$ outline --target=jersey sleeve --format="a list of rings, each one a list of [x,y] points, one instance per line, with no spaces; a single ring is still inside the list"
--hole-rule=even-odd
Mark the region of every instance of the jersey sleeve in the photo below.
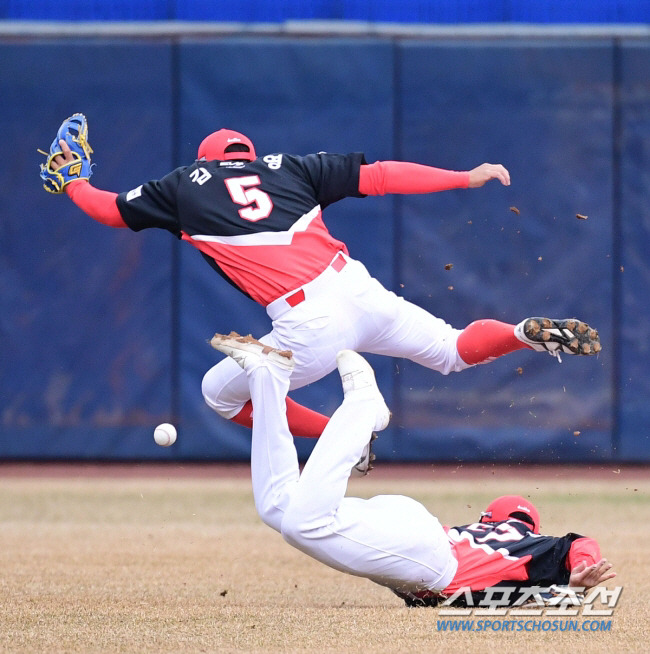
[[[531,550],[532,558],[528,565],[529,580],[531,584],[546,586],[554,584],[564,585],[568,584],[570,572],[567,564],[570,550],[573,542],[581,536],[571,533],[563,537],[541,537],[547,541],[544,547],[535,547]],[[539,545],[544,545],[542,540]]]
[[[161,179],[148,182],[137,187],[127,192],[120,193],[117,197],[117,207],[126,225],[134,231],[155,227],[168,230],[180,238],[181,230],[177,207],[177,192],[180,179],[185,167],[173,171]]]
[[[387,161],[379,161],[372,164],[362,166],[360,172],[359,191],[365,195],[404,194],[419,194],[430,193],[461,188],[469,188],[469,172],[447,170],[409,162]]]
[[[359,190],[360,167],[365,163],[364,153],[339,154],[319,153],[305,156],[301,158],[301,163],[314,190],[317,199],[322,209],[335,202],[347,197],[365,197]]]
[[[76,180],[69,184],[65,190],[70,199],[84,212],[96,221],[102,224],[113,227],[125,227],[127,226],[123,220],[117,207],[116,201],[117,197],[116,193],[95,188],[86,180]]]

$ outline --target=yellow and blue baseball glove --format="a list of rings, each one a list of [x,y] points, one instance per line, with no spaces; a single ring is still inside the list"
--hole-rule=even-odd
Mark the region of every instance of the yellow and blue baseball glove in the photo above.
[[[48,153],[38,150],[47,157],[46,163],[40,165],[40,177],[45,181],[43,185],[46,191],[57,194],[62,193],[68,184],[76,180],[88,180],[92,173],[90,156],[93,151],[88,142],[88,125],[85,115],[76,112],[62,123],[51,145]],[[52,167],[52,160],[58,156],[65,156],[59,140],[64,140],[70,149],[74,159],[62,165],[55,170]]]

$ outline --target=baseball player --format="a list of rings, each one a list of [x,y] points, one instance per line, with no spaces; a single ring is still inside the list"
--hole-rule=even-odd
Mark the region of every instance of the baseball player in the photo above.
[[[251,470],[256,509],[264,522],[282,534],[286,542],[334,569],[371,580],[391,589],[410,605],[434,605],[464,589],[477,602],[487,588],[504,585],[518,588],[508,599],[515,603],[527,588],[557,584],[588,589],[616,576],[610,563],[601,557],[597,541],[572,533],[559,538],[541,535],[539,513],[532,503],[520,496],[503,496],[493,501],[475,524],[446,528],[419,502],[402,495],[380,495],[367,500],[345,496],[350,471],[372,434],[388,426],[390,413],[377,386],[372,369],[361,355],[348,349],[338,353],[337,361],[345,399],[330,419],[300,474],[297,454],[284,409],[295,362],[290,351],[280,351],[251,338],[233,334],[214,336],[211,343],[245,371],[255,413],[252,430]],[[459,595],[467,604],[467,594]]]
[[[292,390],[323,378],[336,367],[336,353],[344,349],[407,358],[445,375],[526,347],[554,354],[594,355],[601,347],[597,331],[579,320],[526,319],[517,325],[481,319],[460,330],[389,291],[370,275],[362,263],[350,257],[346,246],[329,233],[323,221],[323,209],[342,198],[393,193],[429,193],[450,189],[481,187],[492,179],[509,186],[509,173],[502,165],[485,163],[467,172],[450,171],[409,162],[383,161],[367,164],[362,153],[297,155],[278,153],[257,157],[253,143],[245,135],[225,128],[210,134],[199,145],[196,162],[176,169],[163,177],[119,194],[98,189],[89,184],[91,169],[86,117],[78,113],[63,122],[40,171],[47,191],[66,192],[73,202],[92,218],[110,227],[134,229],[163,228],[198,249],[214,270],[244,294],[265,307],[273,329],[260,340],[280,349],[291,349],[295,364],[290,383]],[[228,357],[207,371],[201,385],[206,404],[225,418],[250,427],[253,418],[246,375]],[[294,436],[319,436],[329,418],[287,399],[289,425]]]

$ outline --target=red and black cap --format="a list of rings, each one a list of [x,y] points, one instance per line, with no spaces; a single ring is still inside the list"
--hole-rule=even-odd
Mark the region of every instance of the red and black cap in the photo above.
[[[495,523],[504,521],[510,518],[517,519],[529,525],[533,533],[540,534],[540,517],[539,512],[533,504],[521,496],[515,495],[507,495],[498,497],[489,504],[485,511],[481,512],[480,523]]]
[[[221,129],[207,136],[200,144],[197,157],[198,159],[227,161],[228,160],[242,160],[253,161],[256,157],[255,149],[251,140],[241,133],[227,129]]]

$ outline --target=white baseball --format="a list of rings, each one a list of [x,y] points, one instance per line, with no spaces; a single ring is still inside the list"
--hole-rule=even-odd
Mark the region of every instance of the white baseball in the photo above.
[[[177,430],[172,424],[166,423],[162,423],[155,428],[154,433],[154,439],[157,444],[164,447],[170,446],[176,441],[177,435]]]

